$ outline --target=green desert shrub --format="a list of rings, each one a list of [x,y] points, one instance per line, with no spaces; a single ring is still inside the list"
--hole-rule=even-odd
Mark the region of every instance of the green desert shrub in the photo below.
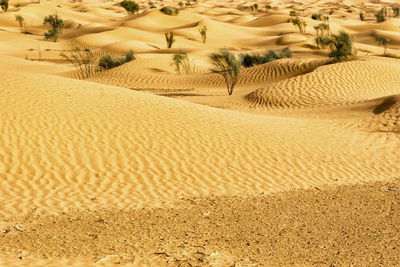
[[[337,34],[334,34],[330,36],[330,42],[329,40],[330,50],[329,57],[331,57],[333,62],[338,62],[348,60],[352,55],[353,57],[353,45],[349,35],[347,32],[342,31]]]
[[[331,38],[329,36],[320,34],[321,35],[318,35],[315,39],[316,45],[317,43],[318,48],[324,48],[330,45],[331,41]]]
[[[256,65],[259,65],[267,63],[276,60],[284,58],[291,58],[292,56],[292,52],[289,48],[285,48],[285,49],[276,52],[272,50],[267,51],[264,55],[258,53],[246,54],[242,54],[240,55],[242,63],[242,66],[246,68],[252,67]]]
[[[190,60],[186,52],[180,51],[179,52],[174,54],[172,58],[173,62],[173,63],[175,66],[175,70],[177,74],[190,74],[195,72],[196,68],[194,62]]]
[[[167,15],[174,16],[178,15],[179,14],[179,10],[178,8],[168,7],[163,7],[159,10],[163,13]]]
[[[134,1],[125,0],[120,3],[123,8],[129,13],[127,14],[131,14],[138,13],[140,9],[140,8],[139,4]]]
[[[170,48],[171,48],[174,42],[175,42],[174,33],[172,32],[167,32],[169,33],[165,33],[165,38],[167,43],[167,47]]]
[[[117,67],[121,65],[136,59],[135,55],[134,57],[134,52],[133,50],[129,50],[123,57],[113,57],[109,54],[104,55],[100,60],[98,66],[102,69],[106,70]]]
[[[21,33],[22,31],[23,33],[23,29],[25,25],[25,21],[23,17],[20,15],[15,15],[15,18],[19,25]]]
[[[240,56],[242,60],[242,66],[246,68],[252,67],[256,65],[259,65],[267,63],[265,56],[259,53],[254,53],[250,54],[241,54]]]
[[[365,21],[365,16],[363,12],[360,12],[359,15],[361,21]]]
[[[397,5],[396,7],[392,7],[393,13],[393,17],[398,17],[400,12],[400,9]]]
[[[293,25],[298,27],[300,32],[303,33],[305,33],[307,24],[305,20],[302,19],[297,16],[294,18],[293,18],[290,20]]]
[[[58,37],[62,32],[63,27],[64,29],[64,21],[56,14],[54,15],[50,15],[44,18],[44,22],[43,23],[44,25],[48,24],[52,27],[51,28],[46,34],[45,32],[45,39],[48,40],[52,40],[55,42],[56,42]]]
[[[314,20],[322,20],[323,18],[323,14],[317,13],[313,13],[315,14],[312,14],[311,18]]]
[[[61,53],[60,55],[72,64],[81,76],[83,79],[87,78],[91,75],[96,72],[96,61],[97,61],[96,57],[90,49],[82,49],[76,46],[73,50],[66,52]]]
[[[327,47],[330,43],[330,36],[329,38],[330,32],[330,28],[329,24],[325,23],[321,23],[313,27],[316,30],[317,36],[315,39],[316,45],[317,43],[318,48],[323,48]]]
[[[209,56],[213,67],[211,71],[220,75],[224,78],[229,95],[232,95],[235,86],[239,78],[241,66],[241,58],[236,56],[227,49],[224,49],[216,53],[213,53]]]
[[[257,3],[254,4],[250,6],[253,11],[257,11],[259,7]]]
[[[149,1],[148,4],[150,8],[151,9],[152,9],[156,8],[155,4],[153,3],[155,2]]]
[[[295,10],[291,10],[289,13],[290,16],[294,17],[301,16],[300,12]]]
[[[315,26],[314,27],[315,31],[316,29],[317,35],[325,35],[329,34],[330,30],[330,28],[329,24],[325,23],[321,23]]]
[[[204,43],[206,43],[207,35],[207,30],[208,30],[206,26],[203,26],[203,28],[199,29],[199,32],[201,36],[203,44]]]
[[[376,36],[376,40],[375,41],[378,45],[383,47],[384,49],[384,54],[388,53],[387,52],[388,44],[390,40],[390,38],[381,36]]]
[[[385,10],[383,7],[377,14],[375,14],[376,19],[377,23],[380,23],[386,21]]]
[[[7,12],[9,5],[9,0],[0,0],[0,5],[1,9],[5,12]]]

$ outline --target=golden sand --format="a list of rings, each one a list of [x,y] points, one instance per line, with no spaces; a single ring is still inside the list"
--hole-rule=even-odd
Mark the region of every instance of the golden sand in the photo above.
[[[139,266],[334,266],[395,266],[399,261],[399,228],[400,116],[399,18],[390,17],[383,23],[376,23],[373,14],[383,6],[392,6],[392,2],[360,1],[272,1],[273,10],[266,12],[265,2],[259,1],[260,11],[252,11],[249,6],[256,2],[216,1],[200,0],[191,7],[183,8],[178,16],[167,16],[142,1],[140,14],[128,16],[117,1],[43,1],[10,1],[9,12],[0,14],[0,247],[0,266],[87,266],[118,263]],[[290,48],[294,57],[244,69],[232,96],[228,96],[222,77],[210,72],[209,54],[225,47],[238,53]],[[327,14],[333,7],[330,23],[332,31],[346,30],[352,37],[358,53],[357,60],[327,65],[329,49],[318,50],[314,42],[316,21],[310,18],[315,11]],[[60,58],[60,53],[75,46],[90,48],[97,57],[108,53],[120,55],[132,48],[138,59],[82,80],[73,66]],[[57,42],[44,41],[43,17],[56,12],[65,22],[65,29]],[[172,54],[184,49],[197,67],[193,74],[177,75],[172,64]],[[289,11],[298,7],[307,17],[307,33],[301,34],[289,21]],[[375,35],[390,37],[389,52],[383,57],[383,49],[375,43]],[[173,30],[177,39],[172,49],[166,49],[164,33]],[[18,13],[25,18],[27,34],[21,33],[15,17]],[[198,30],[205,25],[208,29],[207,42],[203,45]],[[359,11],[367,12],[365,22],[359,20]],[[177,1],[165,4],[177,6]]]

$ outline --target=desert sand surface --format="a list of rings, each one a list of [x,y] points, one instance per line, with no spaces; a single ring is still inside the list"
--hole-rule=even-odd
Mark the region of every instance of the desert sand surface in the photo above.
[[[400,261],[400,20],[389,12],[386,21],[377,24],[374,14],[384,7],[396,7],[396,1],[294,1],[220,1],[198,0],[189,6],[183,5],[178,15],[170,16],[159,11],[162,6],[179,7],[178,1],[152,1],[156,8],[150,8],[149,1],[141,1],[139,14],[128,15],[118,1],[11,0],[8,11],[0,14],[0,266],[95,266],[99,265],[156,266],[396,266]],[[211,72],[210,54],[226,47],[237,54],[290,48],[292,57],[242,69],[233,94],[229,96],[222,76]],[[328,15],[331,32],[343,30],[349,33],[357,53],[352,60],[331,64],[328,49],[317,49],[313,27],[322,22],[310,18],[314,12]],[[93,71],[86,78],[59,54],[76,48],[91,49],[96,60],[107,54],[119,56],[133,49],[136,59],[109,70]],[[57,13],[64,21],[64,29],[56,42],[45,40],[43,17]],[[195,67],[189,74],[176,74],[172,55],[184,50]],[[308,25],[303,34],[290,22],[290,10],[298,10]],[[390,38],[387,52],[374,41],[377,35]],[[164,33],[174,31],[176,41],[171,48],[167,48]],[[208,29],[206,44],[202,42],[198,29],[204,26]],[[19,14],[26,20],[23,30],[14,18]],[[365,21],[360,21],[359,12],[365,13]],[[258,2],[258,11],[249,7]]]

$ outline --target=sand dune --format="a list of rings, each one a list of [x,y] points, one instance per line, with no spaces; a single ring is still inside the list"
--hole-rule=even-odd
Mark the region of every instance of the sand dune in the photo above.
[[[24,1],[11,2],[9,11],[0,13],[0,203],[0,266],[88,266],[104,264],[130,264],[134,266],[210,266],[330,266],[334,265],[393,266],[398,263],[398,202],[400,163],[400,114],[399,19],[390,15],[384,23],[376,23],[374,14],[384,6],[396,6],[396,2],[351,0],[347,1],[268,1],[272,7],[268,12],[263,1],[221,1],[199,0],[190,7],[183,6],[177,16],[164,15],[159,9],[163,6],[179,7],[178,1],[153,1],[156,8],[150,8],[148,1],[140,1],[141,12],[129,15],[117,1]],[[210,53],[226,48],[238,56],[243,53],[263,53],[289,48],[294,56],[243,69],[232,96],[228,96],[222,76],[211,72]],[[329,23],[333,34],[345,29],[351,35],[357,55],[353,60],[329,65],[329,49],[317,49],[313,27],[322,22],[311,19],[313,13],[330,14]],[[134,49],[136,59],[109,70],[95,70],[87,80],[59,54],[74,48],[91,49],[96,59],[108,53],[115,57]],[[45,16],[56,13],[64,19],[65,26],[57,42],[44,41],[43,33],[50,28],[42,23]],[[181,51],[185,52],[194,66],[189,74],[176,74],[172,56]],[[289,12],[296,8],[307,23],[306,33],[302,33],[291,23]],[[387,53],[375,42],[378,35],[390,38]],[[176,42],[168,49],[164,33],[174,31]],[[206,44],[202,42],[198,29],[208,28]],[[21,29],[14,17],[19,14],[25,18],[25,27]],[[359,11],[365,12],[366,21],[360,21]],[[259,3],[258,11],[250,6]]]
[[[171,75],[171,68],[173,71],[173,66],[171,66],[171,55],[163,55],[158,58],[157,66],[153,64],[152,58],[140,59],[109,71],[100,73],[89,79],[92,81],[135,89],[145,89],[149,88],[182,90],[201,87],[205,88],[216,87],[220,88],[224,86],[222,77],[211,73],[203,73],[188,75]],[[241,78],[238,83],[243,86],[254,85],[272,82],[310,72],[326,61],[314,58],[309,60],[282,60],[258,66],[245,70]],[[210,66],[205,60],[203,69]],[[201,61],[196,59],[199,69]],[[157,67],[158,72],[155,72],[155,67]]]
[[[399,94],[399,72],[397,60],[367,59],[363,61],[355,61],[331,65],[320,67],[311,73],[296,77],[272,84],[257,90],[246,96],[247,99],[270,108],[308,108],[334,106],[338,106],[365,101],[387,95]]]

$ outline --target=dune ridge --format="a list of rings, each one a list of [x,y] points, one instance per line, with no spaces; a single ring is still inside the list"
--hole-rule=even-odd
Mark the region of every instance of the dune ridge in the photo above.
[[[398,163],[388,160],[398,154],[397,139],[359,133],[331,127],[326,122],[254,115],[217,109],[113,87],[55,77],[29,74],[9,75],[2,73],[1,87],[3,109],[1,122],[2,136],[2,182],[2,215],[14,210],[24,213],[35,206],[62,209],[72,205],[92,206],[109,200],[118,207],[132,205],[133,199],[139,205],[180,195],[208,193],[215,194],[261,191],[270,192],[283,190],[295,187],[307,187],[320,184],[331,184],[382,179],[395,176],[399,170]],[[369,145],[379,140],[384,144],[390,142],[394,146],[380,147]],[[363,139],[354,146],[352,140]],[[365,147],[369,147],[366,152],[357,153]],[[46,88],[59,88],[52,91]],[[98,199],[92,204],[92,198]]]

